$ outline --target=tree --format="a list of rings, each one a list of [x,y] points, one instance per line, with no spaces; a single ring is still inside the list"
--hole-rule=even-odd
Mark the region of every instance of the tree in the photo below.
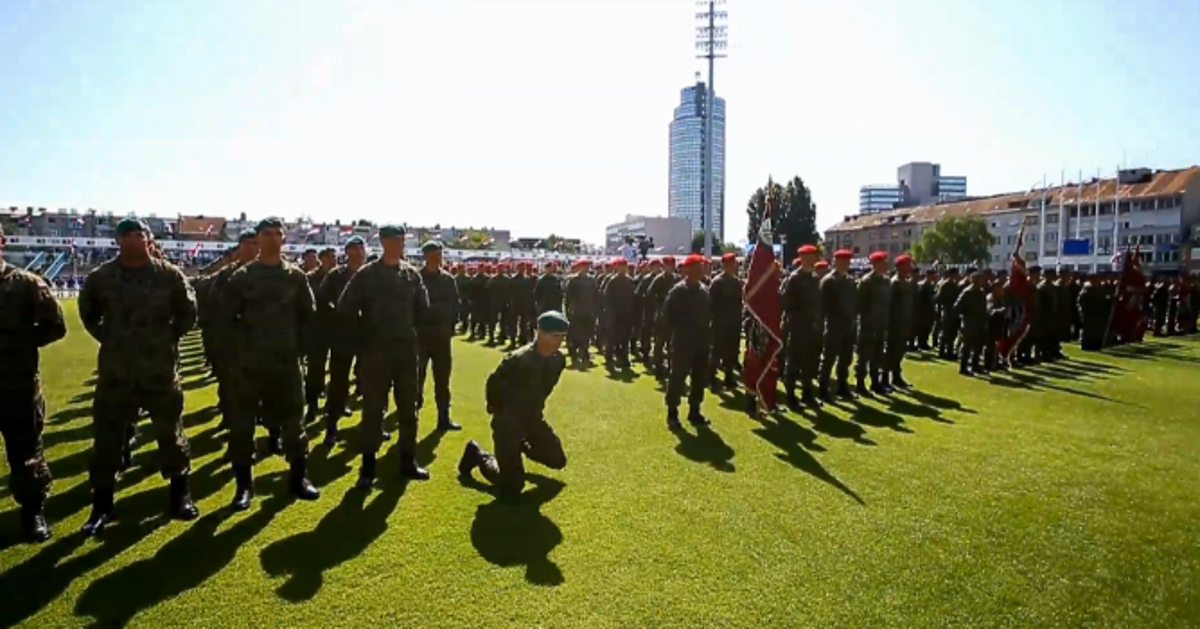
[[[769,200],[773,211],[767,230],[771,235],[773,244],[780,240],[780,228],[783,224],[782,217],[784,208],[785,194],[784,187],[776,184],[770,176],[765,187],[757,189],[751,197],[747,207],[748,221],[748,230],[747,237],[750,242],[757,242],[762,228],[768,202]]]
[[[729,253],[733,253],[741,255],[743,251],[743,247],[741,247],[734,243],[726,242],[721,245],[721,254]]]
[[[697,254],[702,252],[704,248],[705,235],[704,231],[696,231],[693,236],[690,252]],[[721,244],[714,234],[711,247],[710,255],[721,255]]]
[[[785,252],[791,255],[802,245],[817,245],[821,239],[816,226],[816,206],[812,203],[811,192],[797,175],[789,181],[783,189],[781,208],[777,226]]]
[[[459,232],[455,238],[447,244],[453,248],[467,250],[482,250],[490,248],[494,241],[490,235],[486,232],[478,230],[464,230]]]
[[[980,217],[951,217],[937,221],[921,235],[912,248],[912,253],[917,262],[924,264],[939,262],[957,265],[986,265],[990,258],[990,247],[994,244],[995,240],[988,230],[987,222]]]

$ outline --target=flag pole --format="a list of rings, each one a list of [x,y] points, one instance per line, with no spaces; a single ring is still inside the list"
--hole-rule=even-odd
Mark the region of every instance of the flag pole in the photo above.
[[[1098,256],[1100,252],[1098,240],[1099,236],[1099,228],[1100,204],[1102,188],[1101,171],[1097,168],[1096,186],[1093,222],[1093,236],[1091,245],[1092,251],[1092,273],[1098,272]]]
[[[1042,255],[1044,252],[1045,227],[1046,213],[1046,196],[1047,180],[1044,172],[1040,195],[1038,238],[1037,255],[1036,260],[1038,264],[1043,264]]]
[[[1060,172],[1060,186],[1057,191],[1058,199],[1058,230],[1057,245],[1056,249],[1058,253],[1057,258],[1058,265],[1062,266],[1063,250],[1063,245],[1065,238],[1065,233],[1063,233],[1064,219],[1065,175],[1065,167]]]

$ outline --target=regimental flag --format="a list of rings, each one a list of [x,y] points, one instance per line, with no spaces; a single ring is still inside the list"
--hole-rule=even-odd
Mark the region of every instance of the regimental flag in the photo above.
[[[1007,360],[1011,360],[1013,354],[1029,330],[1034,304],[1033,288],[1029,281],[1025,262],[1021,255],[1025,225],[1022,225],[1017,236],[1017,244],[1012,256],[1008,283],[1006,289],[1005,327],[1002,336],[997,342],[997,352]]]
[[[1140,246],[1132,251],[1125,250],[1121,275],[1118,283],[1110,320],[1109,335],[1115,334],[1126,341],[1138,341],[1143,338],[1146,322],[1142,306],[1145,289],[1145,277],[1141,269],[1140,258]]]
[[[763,227],[750,255],[750,264],[744,291],[744,302],[749,321],[749,330],[744,362],[743,377],[747,391],[754,396],[760,410],[770,412],[776,408],[778,369],[778,358],[782,348],[781,329],[782,307],[779,294],[781,280],[768,229],[773,203],[768,199],[764,214]]]

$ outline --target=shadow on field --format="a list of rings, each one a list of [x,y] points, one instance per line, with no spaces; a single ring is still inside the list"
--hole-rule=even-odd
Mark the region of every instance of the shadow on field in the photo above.
[[[679,441],[675,451],[686,459],[699,463],[704,463],[721,472],[734,472],[736,468],[732,462],[735,452],[711,427],[711,426],[695,426],[696,432],[695,436],[683,428],[672,431]]]
[[[339,504],[325,515],[312,530],[303,532],[273,543],[261,552],[260,561],[264,570],[273,577],[286,577],[286,581],[275,590],[282,599],[295,603],[310,600],[319,592],[324,583],[324,573],[359,556],[388,530],[387,521],[406,492],[409,482],[395,476],[399,465],[399,447],[393,447],[378,462],[379,476],[377,492],[360,490],[352,487],[344,493]],[[322,484],[331,482],[350,469],[349,463],[356,455],[354,450],[344,449],[332,458],[313,462],[313,481]],[[435,430],[418,444],[417,459],[422,466],[429,466],[436,457],[435,451],[444,433]]]
[[[815,442],[818,434],[797,424],[781,414],[774,414],[769,418],[758,419],[760,426],[751,432],[783,451],[775,455],[779,459],[800,470],[834,487],[861,505],[865,505],[864,501],[851,489],[824,468],[810,452],[822,452],[826,449]]]
[[[1106,354],[1123,358],[1138,360],[1161,359],[1190,364],[1200,364],[1200,357],[1190,354],[1188,345],[1196,345],[1185,340],[1185,344],[1161,341],[1156,341],[1142,344],[1126,345],[1108,348],[1104,350]]]
[[[471,477],[458,477],[463,485],[491,495],[495,498],[492,502],[478,507],[471,529],[471,541],[481,557],[496,566],[505,567],[526,566],[525,578],[531,585],[556,586],[562,584],[565,579],[559,567],[548,556],[564,539],[558,526],[540,511],[541,507],[555,498],[565,486],[561,481],[536,474],[526,473],[526,479],[536,486],[516,497],[499,496],[494,488]]]
[[[51,415],[47,423],[52,424],[68,423],[75,420],[90,417],[93,411],[91,405],[80,405],[66,408]]]
[[[914,432],[904,424],[904,418],[897,414],[857,401],[852,402],[853,411],[851,419],[856,423],[878,428],[887,428],[896,432],[910,434]],[[881,401],[888,402],[890,398],[882,397]]]
[[[1099,401],[1131,406],[1137,405],[1098,394],[1051,383],[1050,378],[1043,375],[1037,375],[1036,372],[1027,373],[1011,370],[1009,372],[992,373],[988,379],[989,384],[1001,387],[1034,391],[1052,391],[1074,395],[1094,400]]]

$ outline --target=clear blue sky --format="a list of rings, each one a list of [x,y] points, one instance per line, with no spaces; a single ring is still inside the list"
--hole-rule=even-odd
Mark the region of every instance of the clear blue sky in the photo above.
[[[318,221],[357,218],[509,228],[519,235],[564,234],[599,243],[603,226],[628,213],[665,214],[667,195],[667,127],[679,93],[700,66],[693,56],[694,5],[687,0],[507,1],[210,0],[145,2],[49,0],[0,1],[0,204],[190,214],[310,215]],[[956,0],[731,0],[730,57],[718,65],[717,90],[728,101],[727,239],[745,238],[745,200],[772,173],[778,180],[798,173],[813,189],[823,228],[856,210],[858,186],[894,180],[895,167],[906,161],[940,161],[946,174],[965,174],[973,194],[1029,188],[1040,177],[1114,170],[1123,155],[1127,164],[1170,167],[1200,164],[1200,4],[1192,0],[1113,1]]]

